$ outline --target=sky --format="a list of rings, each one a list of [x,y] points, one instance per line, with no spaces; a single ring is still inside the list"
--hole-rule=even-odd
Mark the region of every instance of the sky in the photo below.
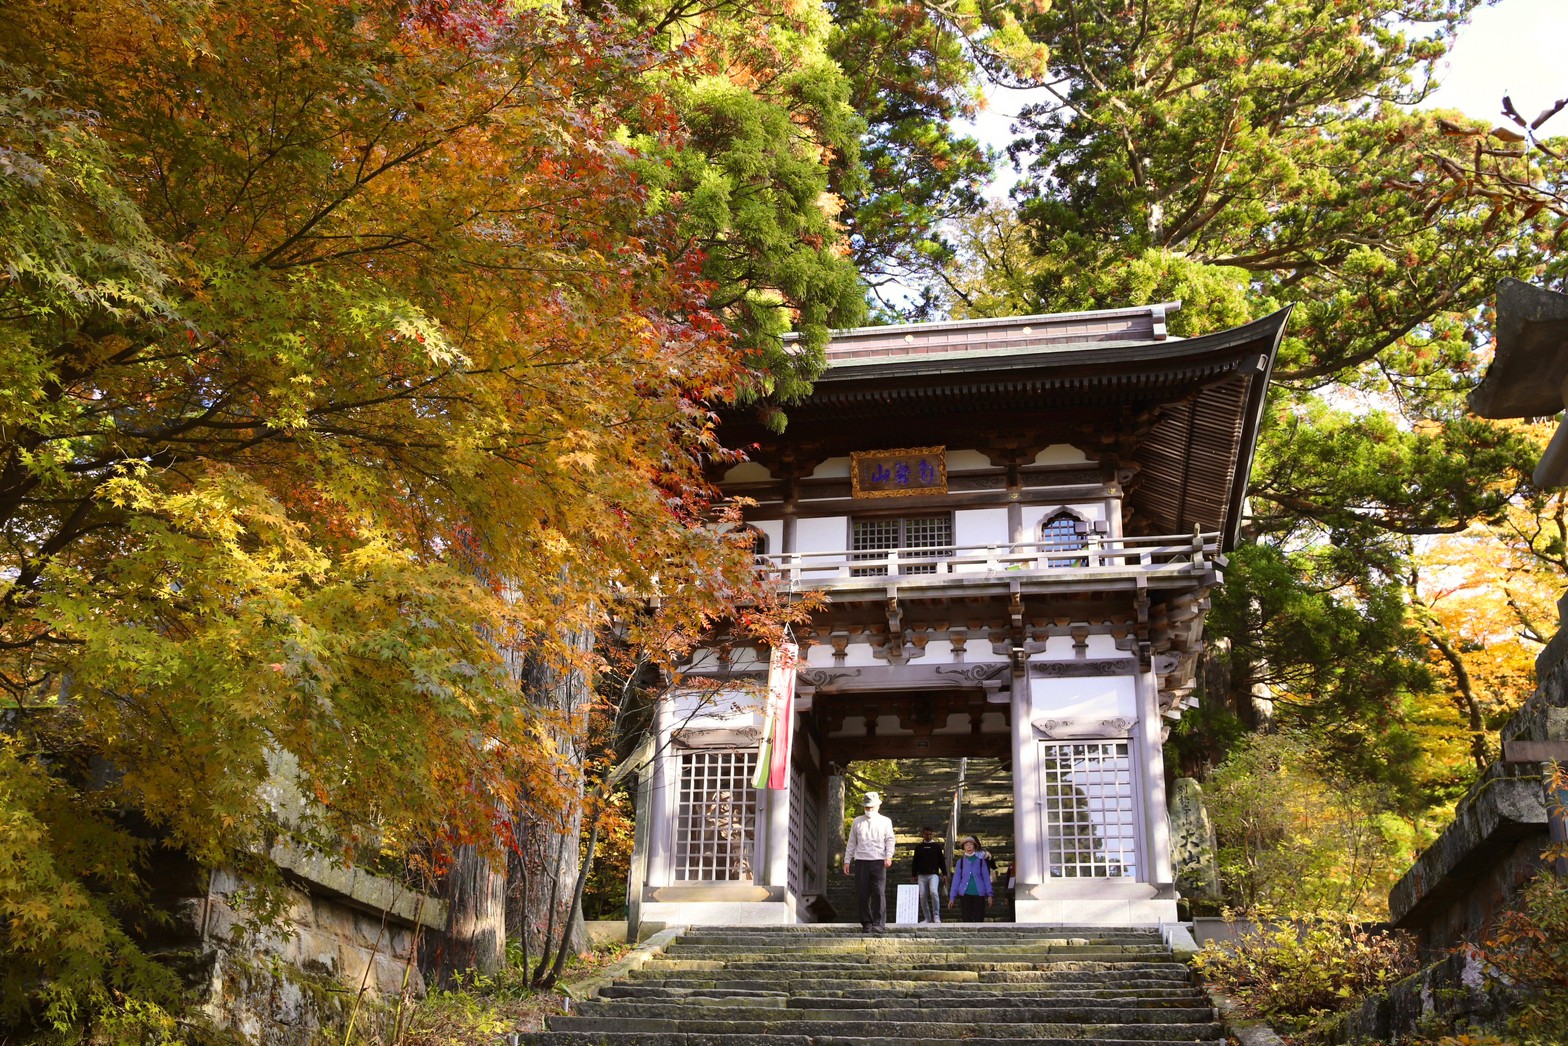
[[[1528,120],[1560,98],[1568,96],[1568,62],[1564,55],[1564,45],[1568,40],[1568,0],[1502,0],[1495,6],[1475,13],[1438,71],[1440,86],[1426,106],[1458,108],[1475,118],[1500,118],[1500,99],[1510,92],[1516,107]],[[1568,118],[1559,115],[1545,130],[1568,135]]]
[[[1502,0],[1475,13],[1438,69],[1439,89],[1423,104],[1427,107],[1456,108],[1473,117],[1501,120],[1501,97],[1509,92],[1519,112],[1529,120],[1568,92],[1568,0]],[[999,148],[1010,142],[1009,124],[1031,92],[994,90],[988,100],[988,107],[973,124],[976,137]],[[1568,110],[1542,129],[1554,135],[1568,135]],[[1001,171],[1001,193],[1012,179]]]

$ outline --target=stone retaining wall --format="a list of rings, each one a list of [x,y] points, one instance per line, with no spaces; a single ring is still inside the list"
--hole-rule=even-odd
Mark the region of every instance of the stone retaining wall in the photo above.
[[[416,961],[418,932],[442,930],[446,921],[445,905],[382,877],[334,866],[319,854],[279,847],[271,856],[285,874],[282,921],[260,930],[247,923],[247,883],[230,872],[213,872],[205,897],[193,902],[190,914],[206,954],[203,1009],[218,1026],[261,1046],[296,1046],[333,1031],[339,1038],[351,1015],[357,1028],[368,1029],[378,1021],[388,1002],[424,995],[425,981]]]

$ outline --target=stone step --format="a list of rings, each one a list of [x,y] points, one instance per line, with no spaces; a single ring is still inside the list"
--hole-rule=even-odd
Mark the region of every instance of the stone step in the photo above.
[[[962,974],[939,973],[923,977],[894,980],[863,979],[803,981],[789,986],[795,992],[816,995],[838,995],[849,998],[881,989],[893,993],[943,989],[994,997],[1012,994],[1026,995],[1032,992],[1063,990],[1080,991],[1093,988],[1093,982],[1063,985],[1022,982],[981,981],[974,978],[962,979]],[[689,987],[700,990],[720,991],[773,990],[780,987],[779,981],[768,979],[696,983],[684,979],[648,985],[649,987],[674,988]],[[1122,990],[1132,995],[1145,996],[1179,987],[1171,981],[1128,982]],[[1119,997],[1113,994],[1106,997],[1113,1000]]]
[[[1064,972],[1090,963],[1109,972],[1154,968],[1185,980],[1187,969],[1180,963],[1143,963],[1110,953],[1064,953],[1027,961],[1010,958],[953,958],[939,957],[907,958],[895,952],[788,960],[777,958],[749,958],[745,960],[716,960],[712,958],[662,958],[650,961],[638,973],[658,977],[673,974],[721,974],[744,975],[775,974],[788,979],[797,975],[819,975],[831,971],[841,971],[848,975],[876,972],[889,975],[910,971],[1027,972]]]
[[[623,975],[568,1015],[548,1019],[549,1031],[517,1037],[519,1046],[743,1046],[900,1046],[913,1042],[963,1042],[967,1046],[1208,1044],[1216,1046],[1224,1032],[1213,1008],[1152,931],[1051,927],[976,933],[973,926],[952,934],[935,928],[881,937],[821,926],[755,929],[716,927],[685,933],[642,967]]]
[[[1052,944],[1099,944],[1163,946],[1164,942],[1158,931],[1112,931],[1094,928],[1020,928],[1013,924],[945,924],[890,925],[882,939],[918,944],[936,942],[1006,944],[1037,942]],[[762,931],[737,929],[718,933],[693,934],[682,937],[676,946],[730,946],[740,948],[778,945],[782,937],[791,947],[864,940],[868,937],[857,924],[814,924],[807,933],[770,934]]]
[[[1166,947],[1158,933],[1085,933],[1036,930],[1032,933],[1021,933],[1011,924],[995,924],[1008,932],[994,934],[972,924],[889,927],[879,936],[864,932],[854,923],[841,929],[834,925],[834,932],[800,933],[784,936],[775,936],[764,933],[729,933],[725,935],[693,936],[674,942],[673,947],[781,947],[781,941],[792,949],[796,947],[820,947],[870,939],[893,941],[913,947],[935,944],[978,944],[989,947],[1016,946],[1023,944],[1076,944],[1081,947],[1099,944],[1145,947]]]
[[[729,1020],[580,1017],[551,1017],[550,1032],[633,1033],[679,1032],[747,1036],[794,1034],[815,1037],[855,1038],[880,1037],[907,1041],[924,1039],[963,1040],[994,1038],[1035,1039],[1075,1039],[1079,1041],[1180,1042],[1217,1039],[1224,1033],[1221,1024],[1212,1021],[1165,1025],[1113,1023],[1104,1024],[946,1021],[910,1022],[867,1020],[797,1020],[782,1016],[775,1020]]]
[[[1011,922],[992,922],[990,924],[967,927],[952,927],[956,932],[990,936],[1017,933],[1024,935],[1039,935],[1043,933],[1086,935],[1093,933],[1112,933],[1158,937],[1160,932],[1155,927],[1110,927],[1072,922],[1053,922],[1049,924],[1015,924]],[[758,926],[752,925],[708,925],[704,927],[691,927],[681,935],[681,939],[737,933],[754,936],[810,936],[816,933],[847,933],[852,924],[845,922],[800,922],[800,924]],[[942,927],[902,927],[908,933],[927,933]]]
[[[1092,963],[1061,963],[1045,969],[1005,970],[982,970],[960,965],[949,969],[927,966],[890,969],[863,965],[841,964],[810,970],[789,971],[746,969],[717,969],[698,971],[680,971],[650,963],[628,975],[626,983],[646,983],[654,981],[687,982],[718,982],[766,979],[778,987],[822,980],[862,980],[866,979],[905,980],[1005,981],[1028,973],[1035,982],[1057,984],[1082,983],[1115,986],[1132,981],[1156,981],[1186,985],[1190,979],[1189,972],[1182,964]]]
[[[1181,1004],[1143,1007],[1070,1005],[1051,1002],[1033,1005],[999,1004],[992,1000],[969,999],[966,1006],[947,999],[943,1006],[905,1004],[896,1008],[869,1004],[869,1000],[837,1000],[838,1005],[822,1005],[836,1000],[815,999],[812,1006],[793,999],[753,999],[746,1000],[726,999],[691,999],[655,1002],[639,999],[583,1002],[574,1012],[576,1016],[632,1019],[757,1021],[788,1020],[814,1021],[887,1020],[891,1008],[903,1023],[937,1020],[942,1023],[1081,1023],[1101,1025],[1186,1024],[1214,1021],[1213,1008],[1190,999]]]
[[[608,985],[599,992],[600,999],[690,1000],[701,1003],[710,1000],[794,999],[801,1005],[828,1006],[844,1005],[907,1006],[967,1005],[974,998],[985,998],[997,1006],[1026,1005],[1112,1005],[1129,1008],[1198,1005],[1208,1007],[1207,1000],[1198,1000],[1190,985],[1118,989],[1106,988],[1059,988],[1043,994],[1039,987],[975,984],[969,985],[923,984],[914,988],[862,987],[794,994],[774,988],[749,989],[732,987],[686,988],[622,984]]]
[[[771,960],[717,964],[704,961],[648,963],[640,973],[648,977],[668,977],[679,975],[718,980],[770,977],[782,984],[807,979],[840,975],[851,978],[880,975],[887,979],[896,979],[903,975],[924,974],[937,972],[970,974],[972,979],[983,979],[988,976],[1027,973],[1041,974],[1083,972],[1056,968],[1057,964],[1036,962],[957,960],[891,961],[853,961],[847,958],[836,961],[810,962],[790,962]],[[1120,969],[1105,972],[1144,972],[1134,964],[1123,963]],[[1162,971],[1174,979],[1185,979],[1185,971]]]
[[[874,937],[867,941],[845,941],[828,944],[816,943],[791,947],[789,957],[808,961],[818,957],[828,960],[861,956],[874,960],[889,955],[900,955],[912,960],[919,957],[972,957],[977,960],[994,958],[1005,960],[1011,957],[1033,957],[1043,961],[1050,957],[1110,958],[1115,957],[1156,957],[1166,954],[1166,949],[1159,946],[1136,944],[1092,945],[1052,944],[1036,942],[1016,944],[959,944],[892,941]],[[757,949],[741,949],[719,946],[686,945],[668,950],[668,961],[737,961],[744,956],[757,954]]]
[[[797,1032],[780,1034],[733,1034],[705,1032],[658,1032],[646,1031],[576,1032],[527,1033],[516,1037],[517,1046],[904,1046],[911,1041],[944,1041],[938,1036],[914,1039],[884,1036],[859,1036],[832,1034],[816,1036]],[[1146,1046],[1147,1041],[1110,1038],[1087,1039],[1080,1033],[1051,1039],[1027,1035],[1019,1037],[1009,1034],[1004,1036],[984,1037],[965,1039],[963,1046],[1084,1046],[1091,1042],[1096,1046]],[[1190,1046],[1227,1046],[1223,1038],[1216,1036],[1208,1039],[1192,1040]]]

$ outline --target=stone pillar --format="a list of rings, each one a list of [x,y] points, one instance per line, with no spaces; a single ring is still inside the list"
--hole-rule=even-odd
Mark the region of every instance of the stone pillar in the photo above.
[[[1179,892],[1186,898],[1202,901],[1217,901],[1221,897],[1217,867],[1217,843],[1215,833],[1204,804],[1201,786],[1193,778],[1181,778],[1176,781],[1172,796],[1170,813],[1174,871]]]

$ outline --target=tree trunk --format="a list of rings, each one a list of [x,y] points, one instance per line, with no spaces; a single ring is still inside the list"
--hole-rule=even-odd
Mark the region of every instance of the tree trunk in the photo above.
[[[505,964],[505,907],[506,903],[505,878],[475,846],[465,845],[458,849],[443,884],[442,895],[449,905],[447,929],[435,942],[437,954],[433,958],[439,984],[450,985],[453,974],[471,970],[488,976],[499,972]]]
[[[1436,624],[1429,620],[1424,623],[1423,631],[1428,640],[1449,665],[1455,676],[1456,688],[1454,702],[1459,713],[1467,719],[1472,757],[1478,770],[1484,772],[1491,759],[1483,714],[1470,674],[1459,651],[1441,632]]]
[[[572,890],[579,870],[584,779],[582,762],[590,701],[589,681],[576,666],[558,664],[542,658],[530,657],[524,665],[522,683],[525,697],[555,719],[552,732],[560,757],[554,769],[558,788],[565,798],[565,810],[523,809],[519,817],[526,822],[517,829],[519,852],[510,866],[508,931],[541,961],[548,959],[557,940],[574,954],[586,949],[586,935],[580,912],[570,913]],[[586,654],[593,646],[592,632],[574,632],[569,639],[575,649]]]

